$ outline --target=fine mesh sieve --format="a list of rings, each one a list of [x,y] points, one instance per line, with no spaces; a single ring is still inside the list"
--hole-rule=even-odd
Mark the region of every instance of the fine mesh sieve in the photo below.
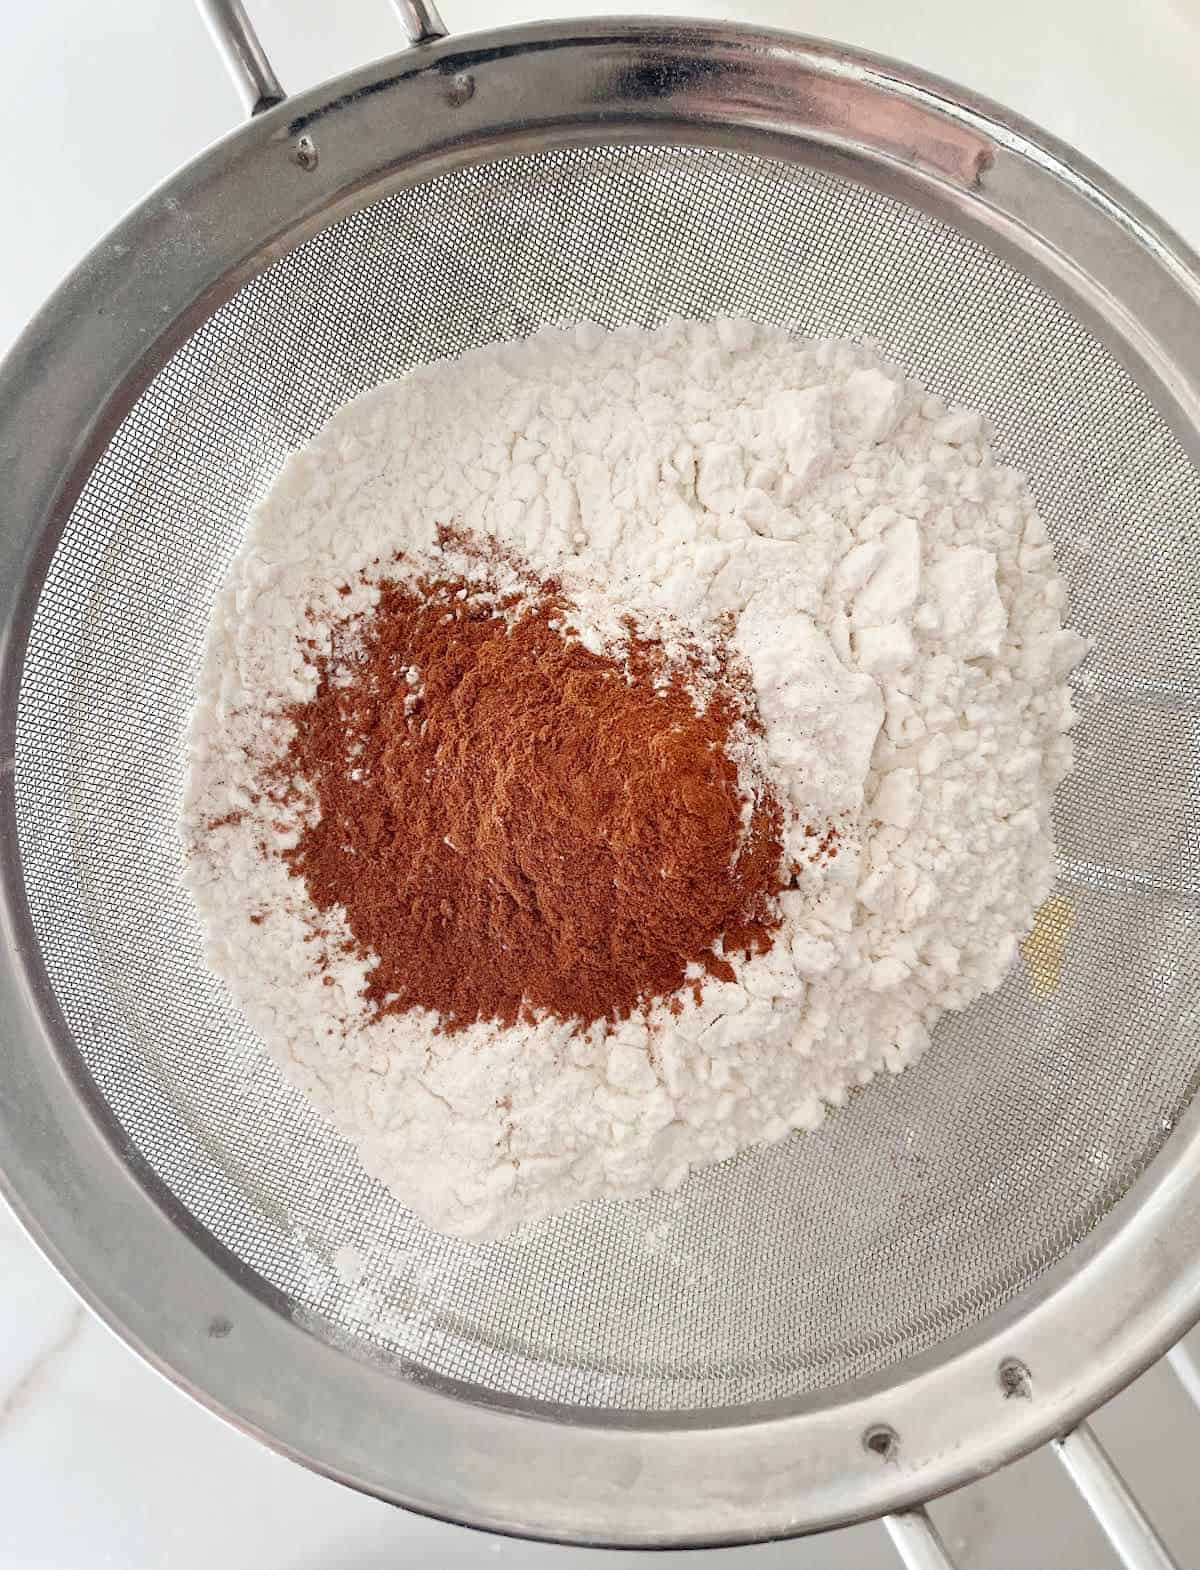
[[[1030,1366],[1035,1312],[1076,1348],[1034,1374],[1093,1404],[1195,1308],[1195,1236],[1173,1217],[1171,1269],[1163,1265],[1161,1195],[1195,1153],[1195,1118],[1174,1132],[1200,1077],[1197,746],[1200,653],[1196,379],[1169,327],[1200,328],[1186,256],[1080,174],[1077,213],[1032,208],[1014,173],[1070,183],[990,118],[898,68],[734,29],[531,29],[414,53],[273,111],[178,179],[117,236],[42,320],[8,373],[22,395],[1,434],[16,477],[6,544],[31,554],[8,612],[13,772],[7,877],[14,937],[11,1033],[24,1040],[21,997],[43,1032],[0,1087],[13,1130],[70,1114],[35,1161],[14,1132],[7,1181],[43,1241],[134,1340],[203,1396],[302,1458],[404,1502],[519,1530],[612,1540],[718,1540],[804,1528],[922,1496],[1045,1435],[1065,1406],[1012,1416],[988,1373],[910,1446],[907,1412],[933,1396],[924,1379],[977,1377],[969,1354],[1001,1329]],[[282,1079],[201,962],[197,925],[177,878],[182,739],[212,600],[248,518],[282,461],[349,396],[418,364],[566,320],[651,324],[670,316],[744,315],[811,334],[866,337],[933,389],[987,412],[1001,457],[1026,470],[1071,586],[1071,622],[1096,642],[1077,680],[1077,766],[1056,801],[1063,970],[1050,986],[1018,965],[998,993],[943,1023],[921,1064],[856,1096],[823,1129],[695,1175],[680,1193],[585,1207],[492,1244],[440,1238],[360,1170],[351,1151]],[[472,1472],[471,1412],[532,1472],[584,1435],[596,1488],[562,1472],[492,1498]],[[668,1444],[711,1447],[726,1485],[656,1521],[648,1480]],[[872,1399],[913,1463],[890,1474],[858,1444]],[[119,320],[105,357],[57,329],[104,298]],[[1113,230],[1109,259],[1061,255],[1055,227],[1087,242],[1083,214]],[[1123,1237],[1159,1262],[1121,1293],[1112,1282]],[[1081,1321],[1082,1280],[1102,1271],[1112,1326]],[[74,1143],[104,1149],[105,1181],[72,1168]],[[27,473],[40,463],[60,491],[39,511]],[[36,428],[61,398],[69,402],[56,449]],[[106,388],[64,391],[85,354]],[[105,1265],[83,1260],[75,1232],[109,1239]],[[234,201],[242,231],[216,235],[217,211]],[[161,293],[162,334],[133,334]],[[537,143],[494,121],[528,122],[542,117]],[[981,1451],[951,1456],[956,1423]],[[809,1440],[828,1460],[794,1472]],[[351,1247],[363,1274],[337,1268]]]

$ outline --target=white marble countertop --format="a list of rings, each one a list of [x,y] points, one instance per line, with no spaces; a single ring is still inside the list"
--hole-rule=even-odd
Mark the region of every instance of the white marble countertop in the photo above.
[[[86,1313],[0,1206],[0,1570],[193,1570],[245,1566],[261,1570],[372,1570],[409,1565],[484,1566],[507,1563],[549,1570],[662,1565],[669,1556],[593,1553],[496,1539],[398,1512],[303,1471],[218,1421],[161,1380]],[[8,243],[0,257],[0,352],[67,269],[141,194],[237,121],[237,103],[188,0],[56,0],[9,10],[0,62],[0,122]],[[1012,0],[1005,6],[846,0],[689,0],[637,6],[625,0],[618,9],[738,16],[824,34],[913,60],[1004,101],[1076,144],[1136,190],[1200,248],[1200,186],[1192,167],[1200,138],[1200,0],[1145,0],[1134,21],[1121,0]],[[932,1512],[963,1570],[1111,1570],[1117,1563],[1053,1457],[1044,1452],[935,1505]],[[1200,1418],[1166,1365],[1157,1366],[1097,1416],[1096,1427],[1182,1564],[1200,1568]],[[293,91],[400,45],[387,0],[246,0],[284,84]],[[877,1525],[817,1540],[685,1557],[729,1566],[809,1570],[895,1570],[896,1559]],[[538,15],[528,0],[442,0],[442,11],[455,30]],[[588,14],[600,5],[549,0],[549,12]]]

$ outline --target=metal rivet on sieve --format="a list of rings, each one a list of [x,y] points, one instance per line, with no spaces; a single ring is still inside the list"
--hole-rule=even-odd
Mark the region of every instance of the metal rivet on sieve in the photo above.
[[[309,135],[304,134],[297,139],[293,153],[294,161],[303,169],[307,171],[314,170],[319,164],[319,154],[315,143]]]
[[[1028,1368],[1017,1359],[1006,1359],[1000,1365],[998,1371],[998,1380],[1005,1399],[1017,1398],[1028,1399],[1032,1398],[1032,1381]]]
[[[885,1462],[893,1462],[897,1459],[899,1448],[899,1435],[888,1425],[879,1424],[868,1428],[863,1435],[864,1448]]]
[[[466,103],[473,97],[475,90],[475,80],[472,74],[467,72],[462,72],[454,75],[449,81],[446,87],[445,96],[448,103],[452,106],[456,107]]]

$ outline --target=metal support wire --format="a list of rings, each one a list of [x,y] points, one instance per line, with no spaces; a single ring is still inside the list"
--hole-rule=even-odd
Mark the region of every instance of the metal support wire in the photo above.
[[[447,35],[447,29],[433,0],[393,0],[401,22],[411,44],[415,45],[436,40]]]
[[[253,116],[282,102],[286,95],[273,69],[241,0],[197,0],[198,7],[249,114]],[[410,43],[414,45],[436,41],[448,32],[433,0],[394,0],[395,8]]]
[[[1179,1570],[1177,1565],[1086,1421],[1052,1446],[1078,1490],[1108,1538],[1126,1570]],[[883,1523],[906,1570],[956,1570],[947,1549],[925,1509],[919,1508],[883,1517]],[[1200,1363],[1182,1340],[1166,1356],[1184,1389],[1200,1408]]]
[[[1086,1421],[1052,1445],[1127,1570],[1179,1570],[1176,1564]]]
[[[936,1528],[924,1508],[919,1507],[912,1510],[885,1516],[883,1522],[906,1570],[956,1570],[954,1565]]]
[[[1166,1354],[1172,1368],[1183,1387],[1198,1407],[1200,1407],[1200,1362],[1182,1340]]]
[[[263,49],[241,0],[197,0],[201,13],[249,114],[256,115],[284,100],[285,93]]]

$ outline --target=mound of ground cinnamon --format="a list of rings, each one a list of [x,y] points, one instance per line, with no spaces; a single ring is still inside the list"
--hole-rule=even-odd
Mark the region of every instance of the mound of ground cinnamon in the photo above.
[[[507,605],[468,582],[391,583],[367,619],[334,631],[334,652],[319,662],[316,696],[291,711],[296,730],[285,768],[309,782],[320,809],[287,857],[320,909],[343,908],[356,945],[379,961],[369,974],[368,1001],[379,1014],[425,1006],[451,1031],[483,1018],[509,1024],[537,1010],[579,1021],[614,1020],[683,986],[690,964],[731,979],[727,956],[768,946],[781,879],[781,811],[768,789],[748,803],[730,752],[731,737],[746,715],[746,698],[733,679],[719,678],[702,706],[653,640],[632,636],[620,656],[592,652],[558,628],[563,608],[552,589]]]

